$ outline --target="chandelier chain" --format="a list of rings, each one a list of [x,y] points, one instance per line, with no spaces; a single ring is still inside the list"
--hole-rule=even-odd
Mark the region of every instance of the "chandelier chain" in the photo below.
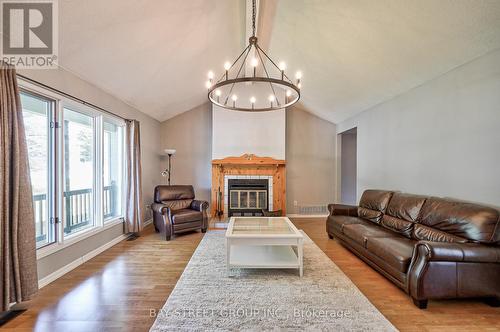
[[[253,0],[252,3],[252,32],[253,30],[252,36],[255,37],[256,33],[256,0]]]

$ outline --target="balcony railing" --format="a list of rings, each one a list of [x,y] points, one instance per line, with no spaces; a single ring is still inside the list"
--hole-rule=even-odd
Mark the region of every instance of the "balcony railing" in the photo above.
[[[92,202],[92,188],[64,192],[64,204],[65,218],[64,233],[70,234],[90,224],[93,209]],[[35,218],[36,242],[45,241],[47,237],[46,228],[48,222],[47,217],[47,198],[46,194],[33,195]],[[104,186],[103,213],[105,220],[115,214],[116,185]]]

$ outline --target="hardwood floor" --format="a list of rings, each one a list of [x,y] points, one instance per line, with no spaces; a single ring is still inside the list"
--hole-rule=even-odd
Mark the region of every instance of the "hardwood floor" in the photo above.
[[[27,311],[0,327],[0,331],[147,331],[154,321],[150,314],[150,309],[160,309],[168,297],[202,237],[201,233],[189,233],[167,242],[153,232],[152,227],[148,227],[140,238],[134,241],[123,241],[42,289]],[[401,331],[500,331],[500,308],[492,308],[479,301],[430,301],[427,310],[418,310],[407,295],[335,241],[327,238],[323,219],[294,219],[295,225],[305,231],[308,235],[344,272],[380,311]]]
[[[150,315],[150,309],[161,309],[203,236],[199,231],[177,237],[172,241],[164,241],[162,237],[154,232],[153,227],[148,226],[137,240],[121,242],[40,290],[30,309],[1,327],[0,331],[63,331],[67,332],[86,331],[148,331],[154,320]]]

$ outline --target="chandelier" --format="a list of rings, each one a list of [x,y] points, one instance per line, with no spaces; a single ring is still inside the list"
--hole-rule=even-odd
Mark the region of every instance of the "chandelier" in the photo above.
[[[295,74],[295,83],[285,74],[286,64],[281,61],[278,66],[259,45],[256,35],[256,0],[252,0],[252,35],[249,39],[249,43],[233,63],[225,62],[224,67],[225,71],[216,82],[213,71],[209,71],[206,86],[208,90],[208,98],[213,104],[229,110],[257,112],[283,109],[295,104],[300,98],[301,81],[302,75],[300,71]]]

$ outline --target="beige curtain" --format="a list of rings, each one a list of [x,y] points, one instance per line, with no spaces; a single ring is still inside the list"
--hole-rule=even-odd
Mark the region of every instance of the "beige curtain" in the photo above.
[[[31,299],[36,293],[38,289],[34,216],[27,150],[19,91],[17,84],[15,69],[0,61],[0,283],[1,311],[7,311],[12,303],[19,303]]]
[[[125,214],[125,229],[126,233],[137,233],[141,231],[143,227],[142,192],[142,181],[141,176],[142,172],[141,161],[140,138],[140,123],[135,120],[126,120],[126,177],[127,184]]]

